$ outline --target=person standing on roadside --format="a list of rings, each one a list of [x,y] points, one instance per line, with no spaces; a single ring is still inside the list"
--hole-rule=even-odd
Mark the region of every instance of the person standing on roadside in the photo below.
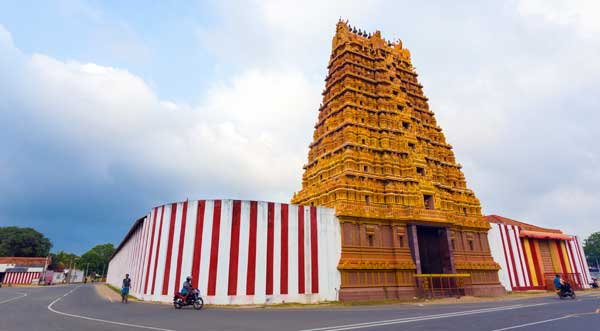
[[[128,297],[129,291],[131,284],[131,279],[129,278],[129,274],[126,274],[125,277],[122,282],[122,287],[121,291],[122,299],[122,303],[128,303]]]

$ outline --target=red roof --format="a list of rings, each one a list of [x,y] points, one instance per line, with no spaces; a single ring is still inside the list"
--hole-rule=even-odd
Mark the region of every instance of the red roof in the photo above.
[[[538,239],[546,239],[567,240],[573,240],[573,237],[565,234],[559,233],[554,233],[537,231],[521,230],[520,232],[520,236],[523,237],[533,238]]]
[[[549,233],[562,234],[562,231],[555,229],[544,228],[523,222],[511,219],[497,215],[488,215],[484,217],[488,222],[495,223],[500,223],[518,226],[524,230]]]
[[[49,256],[48,258],[44,257],[0,257],[0,264],[9,264],[29,266],[42,266],[46,264],[46,261],[51,264],[51,259]]]

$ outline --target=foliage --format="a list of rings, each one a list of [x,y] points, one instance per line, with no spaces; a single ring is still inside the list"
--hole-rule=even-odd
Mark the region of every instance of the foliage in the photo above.
[[[80,258],[77,254],[69,253],[62,251],[57,252],[59,253],[51,253],[52,261],[49,267],[50,270],[59,271],[63,271],[66,267],[67,269],[72,266],[81,269],[81,265],[79,263]]]
[[[39,232],[32,228],[23,228],[12,226],[8,227],[0,227],[0,256],[31,257],[44,257],[48,256],[52,244],[49,239]]]
[[[584,242],[584,251],[586,256],[589,263],[595,265],[596,260],[600,260],[600,232],[595,232],[588,237]]]
[[[89,274],[96,273],[101,275],[105,274],[108,267],[108,263],[110,258],[115,250],[114,245],[109,243],[95,246],[87,252],[82,255],[79,261],[78,265],[83,269],[87,269]]]

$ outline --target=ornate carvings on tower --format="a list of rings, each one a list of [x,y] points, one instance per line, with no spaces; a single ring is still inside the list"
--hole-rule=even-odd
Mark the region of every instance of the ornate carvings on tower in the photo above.
[[[467,186],[465,177],[429,106],[416,72],[412,65],[410,52],[402,46],[402,41],[389,42],[383,39],[379,31],[370,34],[349,26],[346,22],[340,21],[336,26],[321,105],[302,179],[302,189],[294,195],[291,203],[334,207],[343,227],[342,259],[338,268],[342,271],[342,288],[361,288],[356,297],[381,296],[380,288],[390,286],[398,287],[393,294],[384,296],[401,296],[414,283],[409,276],[418,271],[409,248],[409,236],[406,232],[406,224],[433,225],[452,229],[455,267],[460,272],[491,270],[486,284],[498,283],[485,235],[489,227],[483,218],[479,201]],[[484,241],[471,251],[465,233]]]

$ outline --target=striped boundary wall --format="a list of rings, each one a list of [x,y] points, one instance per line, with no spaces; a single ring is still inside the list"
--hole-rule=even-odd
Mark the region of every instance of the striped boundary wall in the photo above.
[[[539,259],[539,248],[535,240],[520,237],[521,228],[515,225],[494,223],[490,223],[492,229],[487,233],[493,258],[500,264],[499,278],[502,285],[510,291],[537,289],[545,289],[544,274]],[[591,281],[591,276],[578,238],[574,236],[572,240],[551,240],[551,249],[553,263],[561,265],[562,269],[569,273],[579,273],[582,277],[584,287],[588,288]]]
[[[219,304],[253,304],[295,302],[306,303],[337,300],[341,279],[337,266],[341,255],[341,237],[340,226],[333,209],[318,207],[307,207],[281,203],[231,200],[201,200],[175,203],[153,208],[147,216],[137,221],[109,263],[107,282],[120,288],[124,274],[129,273],[132,280],[131,294],[140,299],[151,301],[171,301],[174,293],[179,290],[187,275],[192,275],[193,285],[199,289],[206,303]]]
[[[41,276],[41,272],[6,272],[3,281],[4,284],[23,284],[27,285],[31,284],[33,280],[39,280]]]

